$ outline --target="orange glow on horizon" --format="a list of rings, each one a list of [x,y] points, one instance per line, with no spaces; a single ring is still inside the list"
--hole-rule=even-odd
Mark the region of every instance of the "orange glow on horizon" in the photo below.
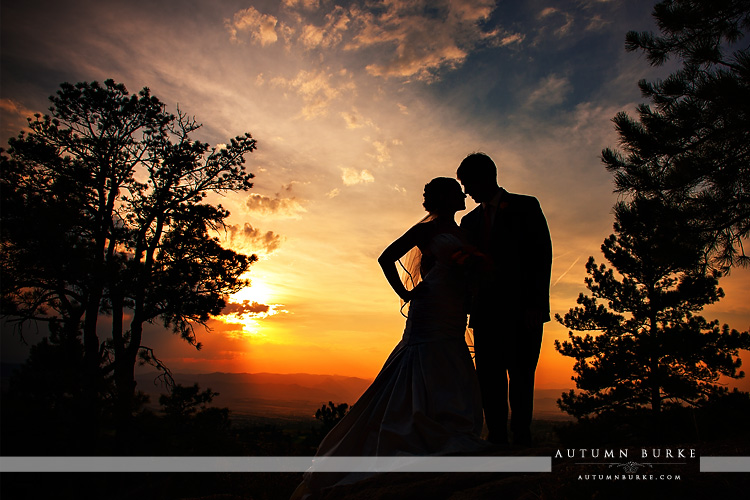
[[[215,320],[213,333],[200,339],[206,347],[202,352],[213,353],[205,359],[194,351],[181,352],[185,357],[173,356],[170,362],[176,371],[182,369],[192,372],[248,372],[332,374],[373,379],[401,337],[405,321],[398,311],[398,299],[393,295],[384,279],[375,273],[369,300],[375,304],[371,311],[349,313],[339,307],[331,307],[331,298],[311,286],[310,295],[303,300],[290,295],[287,301],[272,275],[264,271],[254,275],[252,286],[233,296],[230,301],[235,304],[250,303],[269,304],[269,313],[221,316]],[[554,348],[554,340],[567,340],[569,331],[554,320],[545,325],[545,332],[536,379],[536,387],[542,389],[569,389],[575,387],[572,377],[574,360],[560,355]],[[703,312],[706,318],[724,318],[732,327],[741,329],[741,325],[732,325],[745,316],[740,311],[744,288],[743,271],[738,271],[733,278],[722,284],[728,294],[720,309],[718,304]],[[553,299],[553,311],[562,314],[575,304],[574,299]],[[746,377],[738,380],[722,379],[722,384],[750,391],[750,380]],[[750,353],[741,352],[746,367],[750,360]],[[362,311],[366,311],[368,298],[363,298]],[[226,357],[214,356],[217,352],[229,353]],[[313,283],[317,273],[310,272],[310,278]]]

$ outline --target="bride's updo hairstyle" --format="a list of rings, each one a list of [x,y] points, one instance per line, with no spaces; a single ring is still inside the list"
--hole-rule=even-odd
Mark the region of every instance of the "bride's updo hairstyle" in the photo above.
[[[461,187],[456,179],[445,177],[437,177],[424,186],[424,199],[423,206],[428,213],[435,214],[455,207],[455,196],[456,190],[461,191]]]

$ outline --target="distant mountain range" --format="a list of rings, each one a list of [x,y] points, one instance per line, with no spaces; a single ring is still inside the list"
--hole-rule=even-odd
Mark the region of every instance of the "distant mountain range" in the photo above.
[[[230,408],[235,415],[274,417],[312,417],[317,409],[331,401],[337,404],[344,403],[353,404],[370,384],[371,380],[353,377],[334,375],[252,373],[223,373],[217,372],[205,374],[173,374],[176,383],[188,386],[198,383],[202,390],[209,388],[220,394],[212,402],[217,406]],[[166,389],[157,379],[157,373],[136,376],[138,389],[150,395],[152,404],[158,403],[159,395],[166,393]]]
[[[204,374],[173,374],[177,383],[188,386],[198,383],[202,391],[209,388],[220,394],[213,401],[214,406],[229,407],[234,416],[292,419],[312,418],[316,410],[329,402],[353,404],[362,394],[373,380],[337,375],[250,373],[225,373],[217,372]],[[535,393],[535,418],[547,420],[569,420],[569,416],[560,411],[555,402],[565,389],[537,389]],[[159,397],[168,391],[157,379],[158,373],[136,375],[137,389],[150,395],[150,406],[157,410]],[[0,367],[0,378],[3,391],[7,390],[11,373],[21,365],[2,363]]]
[[[214,400],[214,405],[221,407],[228,407],[234,415],[280,418],[297,418],[312,417],[317,409],[329,402],[353,404],[362,394],[373,380],[337,375],[251,373],[216,373],[204,374],[172,374],[177,383],[188,386],[198,383],[202,390],[209,388],[220,394]],[[535,417],[541,419],[553,420],[568,419],[567,415],[560,411],[555,402],[565,390],[561,389],[537,389],[535,400]],[[137,375],[137,388],[151,396],[152,405],[158,404],[159,395],[167,391],[156,379],[157,373]]]

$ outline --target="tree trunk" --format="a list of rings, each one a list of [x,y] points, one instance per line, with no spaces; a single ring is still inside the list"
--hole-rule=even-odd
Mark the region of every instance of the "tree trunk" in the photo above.
[[[83,446],[86,453],[93,454],[97,452],[99,444],[98,439],[100,424],[100,409],[99,390],[102,373],[100,367],[99,339],[96,330],[100,301],[102,293],[100,287],[98,293],[95,289],[89,296],[84,319],[83,338],[84,349],[82,390],[81,423]]]
[[[117,398],[115,407],[116,429],[116,443],[119,453],[124,454],[129,454],[134,450],[132,449],[134,428],[133,423],[133,415],[136,384],[134,374],[134,368],[136,361],[136,356],[131,356],[129,350],[124,352],[124,358],[117,360],[115,367],[115,379]]]
[[[650,345],[649,373],[649,382],[651,394],[651,403],[652,411],[655,417],[659,416],[661,412],[661,396],[660,389],[661,383],[659,373],[659,361],[658,326],[656,316],[652,314],[650,320]]]
[[[120,454],[129,454],[133,431],[132,416],[135,384],[134,377],[134,370],[135,358],[131,363],[123,339],[123,300],[122,295],[115,284],[111,288],[112,314],[112,332],[114,351],[114,376],[116,392],[115,413],[116,446]]]

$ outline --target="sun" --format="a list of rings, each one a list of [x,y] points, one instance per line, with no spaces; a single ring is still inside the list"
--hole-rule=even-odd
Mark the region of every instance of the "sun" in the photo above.
[[[230,302],[237,303],[242,303],[246,301],[251,303],[268,304],[275,295],[270,287],[261,279],[256,276],[255,275],[251,281],[251,285],[230,296]]]
[[[254,275],[250,286],[243,289],[229,297],[229,305],[239,305],[239,311],[225,317],[224,321],[242,324],[242,337],[251,337],[258,340],[267,337],[268,325],[264,323],[264,319],[286,311],[281,309],[282,305],[271,303],[278,295],[262,276]]]

